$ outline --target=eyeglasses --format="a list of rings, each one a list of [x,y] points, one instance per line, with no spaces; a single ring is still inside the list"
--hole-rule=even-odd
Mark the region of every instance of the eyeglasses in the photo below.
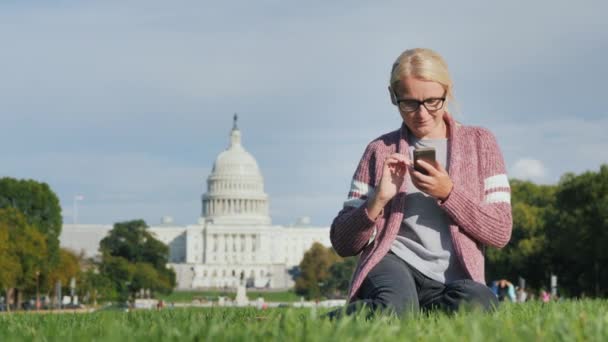
[[[422,104],[429,112],[440,110],[443,106],[446,98],[442,97],[440,98],[429,98],[421,101],[413,99],[401,99],[396,101],[398,106],[401,111],[405,113],[409,113],[417,111]]]

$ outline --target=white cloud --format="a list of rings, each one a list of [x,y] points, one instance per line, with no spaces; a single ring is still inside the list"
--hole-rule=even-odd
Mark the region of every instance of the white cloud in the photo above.
[[[486,119],[482,124],[492,130],[496,135],[507,164],[511,165],[509,177],[527,176],[530,172],[519,171],[531,164],[520,160],[527,160],[542,161],[543,171],[542,182],[555,183],[565,172],[579,173],[589,170],[597,170],[601,164],[608,164],[608,136],[605,132],[608,128],[608,118],[601,116],[597,119],[585,117],[581,115],[572,114],[567,118],[541,118],[530,115],[530,119],[525,121],[518,121],[508,117],[500,118],[494,117]],[[534,179],[542,179],[538,177]]]
[[[546,168],[540,160],[532,159],[524,159],[526,158],[517,160],[510,170],[510,177],[525,180],[529,180],[537,182],[541,182],[545,180],[546,174]]]

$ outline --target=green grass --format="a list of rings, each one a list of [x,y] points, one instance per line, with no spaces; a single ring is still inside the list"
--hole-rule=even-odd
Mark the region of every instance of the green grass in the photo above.
[[[22,314],[0,315],[0,341],[124,341],[128,340],[155,341],[220,341],[227,340],[250,341],[392,341],[408,340],[425,341],[608,341],[608,301],[588,300],[544,304],[540,303],[510,304],[501,306],[497,312],[489,314],[465,312],[451,316],[438,313],[407,318],[402,320],[386,317],[365,320],[362,316],[350,317],[337,321],[330,321],[319,316],[324,312],[311,309],[276,309],[260,311],[252,308],[174,309],[159,311],[117,312],[102,312],[90,314]]]
[[[236,292],[232,291],[230,292],[217,290],[215,291],[175,291],[169,295],[165,296],[160,295],[159,298],[167,302],[186,303],[191,303],[193,299],[197,298],[217,301],[218,296],[228,297],[233,300],[236,296]],[[251,300],[255,300],[259,297],[263,297],[266,302],[293,302],[300,301],[300,297],[292,291],[273,292],[269,291],[247,291],[247,297]]]

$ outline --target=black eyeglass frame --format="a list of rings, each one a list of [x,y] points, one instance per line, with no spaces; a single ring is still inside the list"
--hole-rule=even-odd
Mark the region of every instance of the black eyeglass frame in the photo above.
[[[415,112],[419,110],[421,105],[424,106],[427,111],[432,112],[442,109],[445,103],[446,97],[438,97],[428,98],[421,101],[420,100],[410,99],[398,99],[395,92],[393,92],[393,95],[395,99],[395,104],[399,109],[405,113],[411,113]],[[416,109],[407,111],[405,110],[401,107],[401,103],[406,101],[408,101],[411,103],[417,103],[417,105]],[[436,108],[430,109],[426,106],[428,101],[433,101],[435,100],[441,100],[441,104],[440,106]]]

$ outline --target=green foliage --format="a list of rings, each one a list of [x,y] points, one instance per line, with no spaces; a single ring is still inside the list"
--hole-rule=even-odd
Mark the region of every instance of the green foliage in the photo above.
[[[144,288],[165,294],[170,293],[175,285],[175,272],[167,267],[169,248],[156,239],[148,232],[146,223],[142,220],[133,220],[115,224],[109,235],[100,242],[100,250],[102,254],[102,260],[99,266],[100,273],[112,281],[115,294],[122,300],[126,300],[129,296]]]
[[[42,271],[48,256],[45,237],[36,229],[27,222],[23,214],[15,208],[8,208],[6,209],[0,209],[0,238],[6,242],[0,250],[2,257],[0,262],[3,266],[1,273],[0,280],[5,288],[14,288],[21,289],[35,288],[36,285],[37,273]]]
[[[511,179],[513,227],[512,237],[508,245],[501,250],[491,248],[487,248],[487,276],[488,280],[506,278],[514,280],[523,275],[527,279],[529,286],[540,288],[549,276],[549,257],[545,254],[548,243],[546,233],[546,226],[554,206],[554,195],[557,187],[548,185],[537,185],[533,183]]]
[[[562,278],[562,282],[575,294],[585,293],[589,295],[602,296],[608,296],[608,288],[602,286],[608,284],[608,274],[602,270],[608,262],[608,165],[602,165],[599,172],[586,172],[577,176],[570,174],[565,175],[560,181],[558,190],[556,194],[556,211],[548,234],[554,242],[551,249],[552,260],[557,273],[567,275]]]
[[[117,299],[123,300],[127,300],[130,294],[135,292],[138,290],[130,291],[130,287],[134,271],[134,264],[129,263],[125,258],[116,256],[104,255],[102,261],[99,266],[99,270],[101,274],[112,282],[112,286],[117,294]]]
[[[304,255],[299,267],[301,272],[295,283],[296,293],[306,296],[308,298],[321,298],[321,288],[330,276],[330,267],[341,259],[331,248],[327,248],[316,241],[309,250]]]
[[[82,272],[80,279],[80,284],[78,287],[79,296],[88,303],[94,303],[98,301],[106,302],[118,298],[119,296],[112,280],[103,274],[99,273],[98,269],[94,267],[90,267],[90,268]]]
[[[168,255],[169,251],[168,247],[161,242],[155,239],[147,230],[147,224],[142,220],[134,220],[130,221],[116,223],[108,236],[103,239],[100,243],[100,251],[104,254],[121,257],[132,263],[145,262],[152,264],[156,268],[164,268],[168,261]]]
[[[49,277],[58,264],[60,255],[59,248],[59,236],[61,232],[62,223],[61,210],[57,196],[46,183],[42,183],[32,180],[18,180],[13,178],[5,177],[0,179],[0,209],[15,208],[23,214],[28,225],[38,231],[44,239],[44,252],[48,254],[36,265],[36,269],[40,272],[40,284],[41,288],[52,289],[52,284],[49,279]],[[32,285],[30,281],[24,284],[26,289],[32,291]],[[27,266],[23,269],[27,273]]]
[[[43,278],[47,276],[50,268],[56,265],[59,261],[59,238],[62,227],[62,220],[61,209],[58,198],[46,183],[42,183],[32,180],[19,180],[12,178],[6,177],[0,179],[0,208],[16,208],[24,215],[29,225],[38,230],[45,238],[49,254],[46,260],[48,265],[41,269]]]
[[[251,308],[166,309],[159,311],[143,311],[127,312],[103,311],[90,314],[50,314],[46,315],[26,314],[0,315],[0,340],[7,341],[217,341],[439,341],[608,341],[608,301],[573,301],[501,305],[496,313],[463,312],[448,316],[437,312],[399,319],[390,317],[379,317],[367,320],[360,316],[347,317],[339,321],[333,321],[323,318],[324,310],[304,309],[278,309],[258,310]]]
[[[19,258],[10,244],[11,238],[8,225],[5,223],[7,212],[5,209],[0,209],[0,284],[0,289],[14,288],[17,283],[17,279],[22,272],[21,266],[19,262]]]
[[[503,250],[487,249],[487,279],[508,278],[514,280],[521,276],[527,279],[529,285],[536,288],[549,287],[549,280],[551,273],[558,276],[561,294],[579,295],[608,296],[608,288],[602,286],[608,283],[608,273],[602,271],[603,266],[608,264],[608,189],[608,165],[601,165],[599,172],[586,172],[579,175],[565,174],[557,185],[538,185],[528,182],[512,180],[513,235],[509,244]]]
[[[81,273],[81,269],[79,256],[67,249],[61,248],[60,251],[59,263],[54,268],[50,274],[49,279],[51,284],[56,284],[57,281],[60,281],[63,287],[67,288],[69,285],[72,278],[76,279],[79,283]]]
[[[344,298],[349,294],[347,293],[349,286],[350,280],[355,270],[358,259],[355,257],[349,257],[335,263],[330,266],[329,271],[329,275],[321,288],[323,295],[329,298]]]

